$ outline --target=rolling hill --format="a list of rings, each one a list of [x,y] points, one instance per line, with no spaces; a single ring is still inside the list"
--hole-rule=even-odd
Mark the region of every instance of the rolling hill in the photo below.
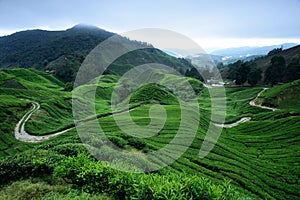
[[[295,76],[296,78],[291,80],[294,80],[300,78],[299,74],[300,68],[299,70],[300,54],[300,45],[287,49],[283,50],[272,55],[268,55],[257,58],[249,62],[251,66],[256,66],[256,67],[261,69],[262,73],[261,80],[258,82],[261,84],[264,82],[266,70],[271,64],[271,62],[272,58],[277,57],[283,57],[285,61],[284,72],[280,74],[280,76],[283,82],[288,82],[290,81],[292,76]],[[230,64],[221,69],[221,73],[223,78],[227,78],[234,79],[234,74],[236,71],[236,63]],[[291,64],[292,66],[293,64],[293,68],[289,68]]]
[[[226,116],[224,128],[214,147],[205,158],[200,157],[199,151],[204,142],[209,128],[217,128],[217,122],[211,122],[212,90],[218,94],[219,87],[207,88],[198,79],[186,78],[195,93],[183,93],[191,107],[180,106],[176,91],[190,91],[184,83],[185,78],[176,76],[161,69],[147,70],[140,75],[144,81],[146,77],[151,77],[146,84],[137,84],[135,77],[122,79],[121,75],[134,66],[129,63],[141,64],[152,61],[166,64],[177,69],[184,69],[192,67],[183,60],[173,58],[153,48],[124,55],[114,62],[107,73],[69,91],[66,82],[74,80],[69,70],[75,73],[84,57],[97,41],[101,41],[113,34],[97,28],[79,25],[65,31],[52,32],[37,30],[23,32],[0,38],[1,49],[0,95],[0,199],[176,199],[298,199],[300,195],[300,161],[299,130],[300,126],[299,95],[299,80],[271,88],[263,92],[263,87],[233,87],[225,88],[226,96],[214,95],[216,102],[226,102]],[[27,122],[21,121],[29,134],[38,136],[49,135],[65,130],[65,132],[50,139],[35,143],[18,141],[14,136],[14,127],[22,117],[27,117],[32,113]],[[78,102],[79,110],[84,117],[75,129],[72,102]],[[299,46],[280,52],[289,63],[293,57],[299,56]],[[89,115],[89,108],[85,103],[90,101],[92,96],[96,98],[91,107],[96,113]],[[250,104],[255,99],[256,103],[279,108],[272,110]],[[268,56],[255,61],[266,65],[272,58]],[[185,151],[173,162],[173,155],[186,146]],[[185,121],[183,113],[196,114],[199,109],[200,120],[190,114]],[[99,124],[105,134],[105,140],[99,132]],[[166,152],[153,154],[170,145]],[[46,70],[54,70],[54,75],[44,72]],[[116,112],[110,106],[114,104],[118,105]],[[151,171],[158,166],[165,166],[157,171]],[[181,126],[185,135],[177,133]],[[130,110],[120,110],[127,104]],[[248,119],[242,123],[235,123],[244,118]],[[51,50],[59,52],[51,57]],[[114,101],[111,94],[117,91]],[[196,127],[194,136],[191,127]],[[156,111],[165,110],[164,115]],[[150,130],[156,134],[147,135]],[[130,135],[126,130],[134,131]],[[95,118],[96,124],[90,118]],[[26,69],[30,67],[37,69]]]
[[[274,107],[276,108],[290,110],[290,111],[299,113],[300,111],[300,100],[299,102],[300,94],[300,80],[297,80],[290,83],[278,86],[270,89],[263,93],[259,99],[258,97],[258,103],[264,105]]]
[[[161,194],[170,197],[188,199],[179,195],[191,195],[195,199],[200,198],[241,199],[245,198],[258,199],[296,199],[299,195],[299,126],[300,116],[295,103],[286,108],[286,103],[278,104],[280,110],[272,111],[248,104],[262,89],[261,87],[247,88],[226,88],[227,114],[226,123],[234,122],[243,117],[251,117],[251,120],[240,125],[224,129],[216,145],[206,158],[199,158],[199,149],[204,139],[210,120],[210,106],[211,102],[209,92],[198,80],[188,78],[194,85],[194,89],[198,89],[198,101],[200,108],[200,120],[196,136],[185,153],[171,165],[157,172],[151,172],[142,175],[120,172],[112,169],[102,162],[88,156],[87,149],[94,151],[107,159],[111,159],[117,165],[121,162],[122,169],[131,168],[133,162],[139,165],[148,162],[143,153],[156,151],[165,146],[176,136],[181,119],[182,110],[176,101],[176,97],[166,88],[153,84],[142,85],[134,92],[129,101],[135,108],[129,112],[134,122],[142,127],[147,126],[150,121],[149,111],[152,105],[160,103],[166,111],[167,118],[163,128],[156,135],[146,138],[137,138],[129,135],[120,129],[114,118],[110,113],[110,96],[114,87],[118,85],[119,76],[113,75],[104,75],[97,84],[96,103],[96,109],[99,114],[97,120],[107,135],[108,139],[124,152],[117,155],[111,150],[106,148],[106,142],[96,137],[79,137],[75,128],[50,140],[34,144],[21,142],[15,139],[13,135],[14,124],[30,109],[30,101],[35,101],[41,103],[41,109],[35,113],[25,125],[27,131],[33,134],[43,135],[51,133],[74,125],[71,121],[70,104],[71,92],[64,91],[64,84],[51,75],[32,69],[11,69],[0,71],[1,108],[1,131],[0,172],[2,188],[0,195],[14,188],[19,191],[28,192],[33,187],[44,188],[45,193],[38,192],[33,195],[50,195],[51,191],[57,195],[70,194],[68,188],[75,185],[79,188],[76,194],[87,195],[92,193],[100,198],[118,199],[125,196],[134,198],[159,199]],[[296,90],[299,81],[267,90],[261,97],[267,100],[285,94],[290,95],[286,100],[291,103],[295,100],[289,100]],[[159,71],[153,71],[153,76],[163,77],[162,82],[179,83],[171,74],[166,74]],[[125,123],[127,119],[125,113],[118,113],[120,123]],[[159,157],[152,159],[150,166],[165,161]],[[90,88],[86,85],[76,88],[87,94]],[[129,151],[136,157],[128,163],[128,158],[125,153]],[[97,133],[96,127],[91,126],[88,131],[90,134]],[[187,128],[196,119],[190,119],[187,124],[182,124]],[[163,116],[150,115],[162,122]],[[27,189],[20,190],[21,185],[27,185]],[[103,191],[110,197],[103,196]],[[188,190],[179,189],[188,187]]]
[[[115,34],[104,30],[94,26],[89,26],[80,24],[64,31],[30,30],[18,32],[8,36],[0,37],[0,68],[32,68],[52,73],[61,80],[65,82],[73,82],[76,76],[76,73],[81,64],[89,52],[106,39],[117,34]],[[182,72],[192,67],[186,62],[184,62],[180,59],[175,58],[145,43],[134,41],[130,41],[126,38],[122,38],[124,41],[147,49],[135,51],[124,55],[111,65],[106,73],[109,73],[119,75],[123,74],[135,65],[150,63],[158,63],[173,67],[177,69],[182,68]]]

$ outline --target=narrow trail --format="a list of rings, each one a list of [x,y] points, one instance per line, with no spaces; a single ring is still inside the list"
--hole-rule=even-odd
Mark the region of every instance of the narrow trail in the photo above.
[[[263,88],[263,90],[259,92],[255,99],[252,100],[248,103],[252,106],[256,106],[261,108],[268,109],[274,111],[279,110],[276,108],[269,107],[267,106],[263,106],[255,103],[255,102],[259,97],[265,90],[270,89],[268,88]]]
[[[40,104],[36,102],[31,102],[33,106],[33,108],[26,113],[19,121],[16,125],[14,130],[15,138],[20,141],[27,142],[32,142],[30,143],[36,142],[40,142],[51,139],[52,138],[69,131],[76,128],[74,127],[68,128],[58,132],[42,136],[38,136],[30,135],[30,134],[26,132],[25,127],[26,122],[29,120],[33,113],[40,109]],[[128,110],[123,110],[105,114],[101,115],[103,116],[97,117],[98,118],[105,117],[113,115],[117,115],[136,109],[136,107],[133,107]],[[96,118],[93,117],[92,118],[83,120],[81,123],[84,123],[92,120]]]
[[[75,126],[70,128],[65,129],[61,131],[47,135],[41,136],[37,136],[31,135],[25,131],[25,125],[28,120],[29,120],[33,113],[39,109],[40,109],[40,104],[36,102],[32,102],[33,108],[26,113],[20,120],[16,125],[14,130],[15,138],[18,140],[25,142],[40,142],[51,139],[52,138],[71,130],[75,128]],[[216,126],[224,128],[231,128],[237,126],[242,123],[244,123],[251,120],[251,117],[244,117],[239,120],[233,123],[227,124],[212,123]],[[264,88],[263,90],[259,92],[255,99],[252,100],[248,103],[252,106],[256,106],[261,108],[268,109],[273,111],[278,110],[278,109],[260,105],[255,104],[255,102],[258,98],[264,91],[268,89],[269,88]],[[119,114],[135,109],[136,108],[132,108],[132,109],[124,111],[120,111],[115,113],[110,113],[104,116]]]
[[[251,117],[244,117],[239,120],[233,123],[227,124],[213,123],[215,126],[225,128],[231,128],[239,125],[240,124],[247,122],[251,120]],[[259,107],[265,109],[271,110],[274,111],[279,110],[276,108],[274,108],[260,105],[255,103],[256,101],[263,92],[269,88],[263,88],[263,90],[259,92],[255,98],[248,103],[252,106],[254,106]]]
[[[215,126],[225,128],[231,128],[237,126],[242,123],[244,123],[251,120],[251,117],[244,117],[239,120],[233,123],[229,124],[225,124],[213,123]]]
[[[43,136],[35,136],[31,135],[25,131],[25,124],[30,118],[33,113],[39,109],[40,109],[40,107],[39,103],[35,102],[32,102],[33,108],[26,113],[17,124],[14,130],[15,136],[16,139],[25,142],[40,142],[55,137],[68,131],[75,128],[76,127],[69,128],[62,131],[47,135]]]

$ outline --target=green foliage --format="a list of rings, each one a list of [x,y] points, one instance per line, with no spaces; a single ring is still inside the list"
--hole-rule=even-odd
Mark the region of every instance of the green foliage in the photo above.
[[[11,181],[17,180],[34,176],[43,176],[47,174],[52,174],[55,165],[57,165],[60,160],[64,158],[64,156],[49,151],[41,150],[31,150],[23,153],[8,157],[0,160],[0,185],[7,183]]]
[[[148,85],[144,85],[138,88],[131,97],[130,102],[133,103],[151,103],[155,102],[167,105],[168,104],[177,104],[178,102],[175,96],[171,92],[164,88],[156,84],[146,84]]]
[[[292,62],[287,66],[286,73],[287,80],[290,82],[295,80],[300,79],[300,58],[293,58]]]
[[[106,39],[116,34],[94,27],[81,26],[79,25],[65,31],[51,31],[35,30],[18,32],[8,37],[0,37],[0,67],[3,68],[32,68],[53,73],[56,77],[65,82],[74,82],[76,75],[76,73],[89,52]],[[137,47],[144,48],[144,49],[131,52],[120,57],[113,63],[109,67],[105,72],[111,74],[122,75],[133,67],[143,64],[150,63],[160,63],[174,68],[177,70],[185,70],[191,66],[191,64],[185,60],[172,57],[146,43],[136,41],[132,41],[126,38],[122,38],[124,44],[128,43]],[[95,77],[100,75],[95,73]]]
[[[250,71],[250,67],[248,63],[242,63],[237,69],[236,74],[235,81],[236,79],[236,84],[240,85],[246,82],[247,81],[247,77]]]
[[[283,50],[280,48],[275,49],[269,52],[269,54],[265,56],[259,57],[249,62],[252,63],[262,70],[262,77],[264,77],[264,83],[273,85],[279,82],[282,83],[290,82],[300,78],[299,71],[299,60],[300,56],[299,52],[300,46],[297,46],[289,49]],[[227,65],[221,70],[222,76],[225,79],[236,80],[236,76],[237,70],[242,63],[242,61],[238,61]],[[257,82],[260,84],[262,81]]]
[[[106,193],[112,195],[118,199],[238,199],[239,195],[234,189],[232,189],[228,181],[221,184],[215,184],[208,180],[197,176],[187,175],[183,173],[169,173],[164,175],[154,174],[133,174],[117,171],[113,169],[101,162],[96,162],[82,154],[81,154],[76,157],[71,157],[64,160],[55,169],[55,173],[56,175],[81,187],[88,192],[95,192]]]
[[[261,69],[256,67],[252,67],[250,70],[249,74],[247,75],[247,79],[248,83],[252,86],[255,86],[258,82],[259,81],[261,80],[262,76],[261,77],[262,71]]]
[[[239,60],[239,61],[236,62],[228,65],[229,70],[228,70],[226,78],[237,81],[236,82],[236,84],[241,85],[248,81],[248,83],[252,86],[256,85],[261,79],[261,73],[262,73],[261,69],[256,66],[256,63],[249,61],[251,62],[244,62]]]
[[[70,188],[70,185],[65,184],[60,181],[53,183],[49,183],[42,180],[28,179],[29,180],[17,181],[0,189],[0,199],[12,200],[27,200],[31,199],[40,200],[110,200],[113,199],[105,195],[94,194],[90,194],[83,192],[79,190]]]
[[[65,85],[64,90],[67,91],[72,91],[73,89],[73,83],[69,82],[68,81]]]
[[[228,71],[225,78],[228,79],[232,80],[236,80],[236,76],[238,68],[240,68],[240,67],[243,62],[240,60],[237,61],[228,65]]]
[[[273,87],[264,92],[258,100],[258,101],[264,105],[278,108],[283,109],[287,109],[285,110],[300,112],[300,105],[299,101],[300,95],[300,80],[297,80],[290,83],[285,84]]]
[[[26,124],[25,128],[28,133],[41,135],[57,131],[73,124],[71,109],[71,93],[63,91],[64,85],[61,81],[46,73],[31,69],[12,69],[8,70],[1,70],[3,83],[0,87],[0,93],[4,95],[0,100],[0,107],[1,112],[0,117],[2,119],[0,123],[4,133],[11,134],[18,119],[20,119],[22,115],[29,110],[31,105],[30,101],[35,101],[41,104],[41,109],[36,112],[34,112],[31,119],[36,119],[34,120],[29,120]],[[22,89],[17,85],[22,85]],[[7,82],[11,80],[14,82]]]
[[[136,148],[136,149],[141,150],[146,148],[147,146],[147,144],[145,142],[138,138],[133,137],[129,137],[127,141],[128,141],[128,145],[129,145]]]
[[[109,136],[108,139],[117,146],[121,148],[122,148],[126,147],[124,146],[127,145],[127,141],[122,138],[115,136]]]
[[[264,82],[268,84],[270,83],[273,87],[274,84],[279,82],[283,79],[285,71],[285,61],[284,57],[280,56],[274,56],[271,60],[271,65],[267,68]]]
[[[190,68],[192,69],[187,69],[185,73],[186,78],[187,77],[191,77],[196,79],[202,81],[204,80],[202,76],[199,74],[198,70],[194,67]]]
[[[73,143],[68,143],[66,144],[62,144],[55,146],[52,148],[50,149],[53,151],[66,156],[76,156],[81,153],[87,152],[87,149],[84,144],[76,143],[71,144]]]
[[[105,192],[108,188],[108,184],[111,177],[113,177],[114,173],[113,169],[100,162],[95,162],[90,158],[83,154],[80,154],[76,157],[71,157],[64,160],[56,167],[54,172],[57,176],[61,177],[68,182],[73,183],[81,187],[84,187],[84,190],[91,192]]]
[[[276,48],[274,49],[270,51],[269,51],[267,55],[269,56],[274,55],[278,53],[282,52],[282,48]]]
[[[27,144],[16,141],[13,137],[12,130],[17,121],[30,107],[30,103],[19,98],[28,98],[41,103],[43,111],[33,116],[31,124],[40,121],[40,130],[45,132],[58,128],[44,127],[48,119],[51,127],[51,121],[56,121],[56,125],[65,122],[63,116],[67,115],[70,107],[70,93],[63,91],[64,85],[60,86],[46,77],[45,73],[38,74],[35,70],[0,70],[4,81],[14,79],[27,89],[6,88],[0,87],[2,97],[0,106],[4,121],[0,127],[8,127],[6,134],[1,132],[0,137],[1,156],[6,157],[1,162],[3,176],[11,180],[17,180],[33,176],[51,175],[54,166],[57,170],[57,177],[60,173],[68,181],[80,186],[77,192],[83,189],[88,192],[106,192],[117,198],[160,198],[184,198],[190,195],[202,195],[203,199],[236,198],[226,194],[227,181],[224,182],[224,178],[231,180],[232,186],[236,186],[240,192],[256,199],[297,199],[299,195],[299,130],[299,98],[298,81],[269,89],[262,94],[263,98],[268,99],[280,97],[282,110],[274,112],[249,105],[249,101],[253,99],[262,88],[257,87],[249,88],[226,88],[227,111],[226,122],[233,122],[245,116],[251,116],[252,120],[233,128],[223,130],[217,144],[205,159],[199,159],[199,148],[203,142],[207,129],[210,125],[210,98],[208,89],[201,89],[203,85],[194,79],[187,79],[194,82],[199,91],[200,121],[192,119],[183,125],[188,128],[192,123],[199,124],[199,128],[191,146],[181,157],[163,172],[143,174],[131,174],[115,171],[105,164],[83,155],[86,151],[75,130],[70,131],[51,140],[38,144]],[[93,147],[100,148],[98,152],[100,158],[109,158],[113,164],[126,169],[145,162],[142,151],[155,151],[169,144],[177,133],[181,118],[181,110],[178,104],[162,105],[168,116],[165,124],[158,134],[148,138],[134,138],[129,136],[118,127],[107,109],[109,95],[118,80],[117,76],[105,74],[97,85],[100,89],[97,94],[97,111],[103,113],[98,120],[109,139],[123,147],[127,151],[131,151],[137,157],[131,157],[122,152],[116,156],[114,151],[105,148],[105,143],[97,137],[97,129],[91,126],[88,133],[95,133],[95,137],[88,137]],[[133,120],[137,125],[146,126],[150,121],[149,110],[153,104],[148,104],[137,107],[129,112]],[[181,82],[172,75],[156,72],[151,75],[162,77],[162,83],[168,82],[172,84],[182,86]],[[36,149],[37,153],[14,154],[23,152],[32,147]],[[161,163],[161,156],[152,160],[153,164]],[[63,198],[68,192],[62,194],[58,191],[57,198]],[[217,102],[226,100],[216,97]],[[181,174],[177,171],[186,171],[186,174]],[[169,91],[165,88],[159,87],[160,90]],[[196,188],[196,194],[192,192],[192,188]],[[122,121],[122,112],[118,115]],[[60,116],[56,120],[52,116]],[[7,155],[15,155],[9,159]],[[60,157],[65,160],[60,163]],[[187,191],[181,188],[191,188]],[[168,174],[168,170],[173,172]],[[156,117],[161,120],[160,116]]]

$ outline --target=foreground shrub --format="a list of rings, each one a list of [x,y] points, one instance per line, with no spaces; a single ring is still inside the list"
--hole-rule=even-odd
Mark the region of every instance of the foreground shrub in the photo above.
[[[105,163],[99,161],[95,162],[92,158],[80,153],[77,157],[70,157],[61,162],[62,163],[55,168],[55,175],[64,178],[67,182],[75,184],[83,188],[84,191],[89,192],[93,192],[106,193],[112,195],[117,199],[238,199],[239,195],[236,191],[232,189],[228,181],[224,181],[223,184],[216,184],[207,179],[194,175],[189,175],[182,173],[176,173],[172,172],[162,175],[153,173],[151,174],[136,174],[123,172],[112,169]]]
[[[66,157],[50,151],[42,150],[31,150],[23,153],[8,157],[4,159],[0,160],[0,184],[8,183],[11,181],[22,179],[30,177],[35,177],[42,176],[53,173],[54,167],[62,160]]]
[[[54,151],[60,154],[67,156],[77,156],[78,154],[87,152],[87,150],[84,144],[78,143],[72,144],[68,143],[70,144],[63,144],[56,146],[53,149],[52,147],[52,151]]]
[[[80,154],[76,157],[70,157],[64,160],[61,164],[56,167],[54,172],[57,176],[61,177],[68,183],[72,183],[82,187],[85,191],[90,192],[106,192],[109,181],[114,175],[112,174],[114,173],[113,169],[109,168],[103,163],[94,161],[89,157],[84,154]]]
[[[113,199],[108,196],[100,194],[89,194],[76,189],[70,188],[70,185],[66,185],[55,184],[53,185],[43,181],[38,181],[27,179],[28,180],[17,181],[0,189],[0,200],[24,200],[28,199],[37,200],[100,200],[98,199],[105,200],[109,200]]]

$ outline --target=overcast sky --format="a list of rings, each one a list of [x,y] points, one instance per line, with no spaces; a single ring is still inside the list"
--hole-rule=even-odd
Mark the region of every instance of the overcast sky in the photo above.
[[[119,33],[136,29],[153,27],[167,29],[175,31],[185,35],[198,42],[199,45],[208,50],[218,48],[242,46],[258,46],[275,44],[279,44],[285,42],[293,42],[300,43],[300,0],[184,0],[84,0],[0,0],[0,35],[7,35],[19,30],[40,28],[41,29],[55,30],[69,28],[79,23],[84,23],[94,25],[107,30]]]

